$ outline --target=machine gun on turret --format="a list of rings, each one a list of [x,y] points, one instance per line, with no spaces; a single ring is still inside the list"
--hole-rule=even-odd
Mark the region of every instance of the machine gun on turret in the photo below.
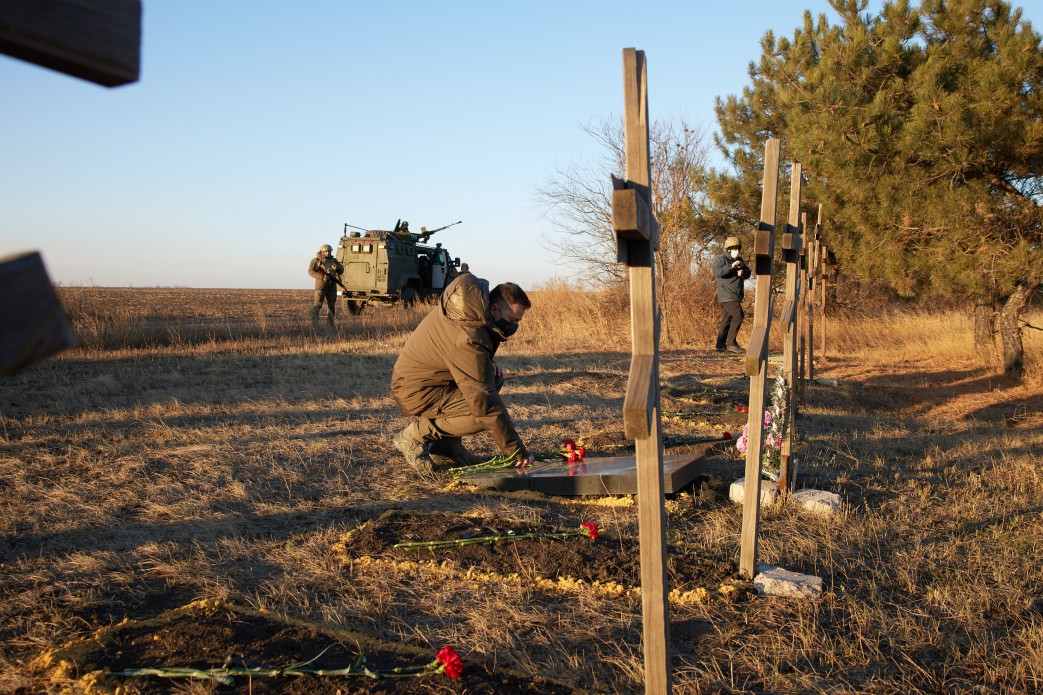
[[[430,236],[436,233],[444,230],[452,226],[463,223],[461,220],[436,229],[428,231],[426,227],[421,227],[421,232],[418,236],[419,242],[426,243]]]

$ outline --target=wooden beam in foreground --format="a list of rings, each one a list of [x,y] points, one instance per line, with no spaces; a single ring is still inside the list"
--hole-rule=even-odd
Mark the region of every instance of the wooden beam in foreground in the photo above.
[[[37,361],[73,345],[75,341],[75,335],[60,305],[39,253],[34,252],[0,259],[0,326],[4,327],[0,335],[0,376],[8,376]]]
[[[141,0],[3,0],[0,4],[0,52],[29,62],[108,87],[118,86],[137,81],[140,73],[141,22],[142,9]]]

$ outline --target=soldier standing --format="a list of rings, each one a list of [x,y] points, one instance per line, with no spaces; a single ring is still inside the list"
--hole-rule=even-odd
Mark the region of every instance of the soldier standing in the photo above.
[[[330,328],[334,327],[337,295],[337,280],[343,271],[343,266],[332,254],[333,248],[328,244],[321,247],[316,257],[309,262],[308,274],[315,279],[314,299],[310,314],[313,328],[317,327],[320,309],[324,302],[328,307],[327,322]]]

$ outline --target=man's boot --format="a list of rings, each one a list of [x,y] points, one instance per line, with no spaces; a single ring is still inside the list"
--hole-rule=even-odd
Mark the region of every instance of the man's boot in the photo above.
[[[415,420],[393,437],[393,443],[403,454],[407,462],[414,470],[423,475],[430,475],[433,471],[432,459],[428,454],[428,446],[419,435],[417,424]]]
[[[310,318],[313,330],[318,327],[319,307],[315,306],[310,311]]]
[[[470,453],[464,446],[460,438],[448,438],[433,441],[429,448],[430,457],[435,464],[445,467],[457,467],[468,466],[484,462],[483,458]]]

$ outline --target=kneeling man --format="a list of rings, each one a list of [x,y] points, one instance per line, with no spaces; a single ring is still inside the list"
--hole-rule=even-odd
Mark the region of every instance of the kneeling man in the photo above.
[[[470,274],[462,274],[445,289],[437,305],[423,320],[408,340],[394,366],[391,384],[392,394],[401,412],[417,418],[393,438],[394,442],[414,469],[424,473],[432,471],[432,460],[449,465],[466,465],[477,462],[462,445],[461,437],[486,430],[503,452],[515,457],[516,466],[527,466],[534,461],[517,432],[499,393],[503,383],[503,371],[492,359],[500,344],[514,334],[531,303],[523,290],[515,283],[504,283],[489,290],[487,281]]]

